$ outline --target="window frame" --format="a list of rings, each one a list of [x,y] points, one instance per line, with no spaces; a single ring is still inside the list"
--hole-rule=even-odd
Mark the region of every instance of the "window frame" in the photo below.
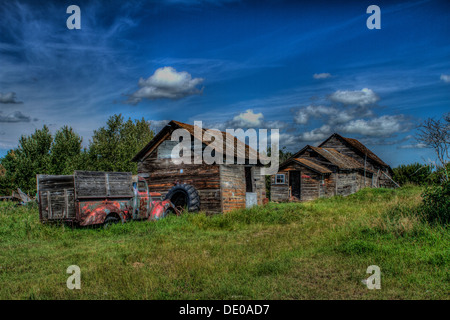
[[[275,177],[275,184],[286,184],[286,174],[282,174],[284,173],[280,174],[276,174]],[[281,176],[283,177],[282,182],[278,182],[278,177]]]
[[[138,193],[140,194],[141,193],[148,193],[148,185],[143,181],[138,181],[137,184],[136,188]],[[141,185],[145,186],[145,190],[142,190],[141,192],[140,186]]]

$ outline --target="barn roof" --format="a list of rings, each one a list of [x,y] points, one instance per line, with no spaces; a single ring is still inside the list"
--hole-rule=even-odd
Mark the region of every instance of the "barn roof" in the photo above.
[[[302,164],[321,173],[327,174],[328,173],[332,173],[332,171],[327,168],[312,161],[302,158],[294,158],[294,161],[298,162]]]
[[[341,169],[347,170],[352,169],[359,169],[363,167],[359,162],[350,157],[343,154],[332,148],[326,148],[314,147],[310,145],[306,145],[305,147],[292,156],[292,158],[299,158],[306,150],[310,149],[317,153],[327,160],[330,164],[336,166]]]
[[[323,174],[328,174],[332,173],[332,171],[325,167],[321,165],[307,159],[303,158],[291,158],[287,160],[280,166],[280,170],[281,169],[287,165],[292,162],[295,162],[305,166],[314,171]]]
[[[202,141],[202,137],[208,129],[206,128],[202,128],[202,136],[199,136],[195,131],[195,126],[177,121],[172,120],[140,151],[132,158],[132,161],[138,161],[144,157],[150,152],[152,151],[163,141],[170,135],[173,130],[178,129],[185,129],[190,133],[192,137],[201,141],[206,145],[210,144],[215,141]],[[227,141],[234,141],[234,154],[235,158],[249,159],[252,154],[258,156],[258,160],[266,156],[260,154],[254,149],[249,146],[234,136],[228,133],[217,130],[210,130],[222,135],[224,146],[224,154],[226,151],[226,145]],[[245,151],[241,152],[242,146]]]
[[[325,148],[313,147],[311,146],[309,147],[318,153],[323,157],[328,160],[331,164],[335,165],[341,169],[358,169],[363,168],[363,165],[362,165],[357,161],[350,157],[343,154],[332,148]]]
[[[336,133],[332,134],[332,135],[319,145],[319,147],[320,147],[333,137],[336,137],[342,141],[346,142],[349,145],[354,149],[355,149],[361,153],[361,154],[366,155],[367,153],[367,157],[371,159],[382,166],[386,167],[390,167],[386,163],[382,161],[379,157],[365,146],[359,141],[357,139],[347,138],[340,135]]]

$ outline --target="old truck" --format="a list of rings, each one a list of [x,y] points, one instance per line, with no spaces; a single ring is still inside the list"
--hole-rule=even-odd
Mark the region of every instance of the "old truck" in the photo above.
[[[37,196],[39,207],[40,220],[44,223],[55,222],[64,222],[72,225],[85,226],[101,225],[108,226],[114,223],[125,222],[132,220],[157,220],[171,214],[179,215],[179,211],[170,200],[162,200],[161,194],[149,192],[146,181],[138,176],[133,176],[131,172],[109,172],[75,171],[73,175],[37,175]]]

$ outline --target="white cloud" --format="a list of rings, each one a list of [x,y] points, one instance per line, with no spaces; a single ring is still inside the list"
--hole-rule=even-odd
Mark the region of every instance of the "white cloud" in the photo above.
[[[26,122],[30,122],[31,118],[30,117],[25,115],[21,112],[20,111],[16,111],[6,116],[4,116],[0,115],[0,123],[9,123]]]
[[[346,133],[359,134],[367,136],[374,136],[378,137],[389,136],[395,133],[404,131],[409,129],[409,125],[406,123],[403,115],[385,115],[380,117],[368,120],[361,119],[353,120],[346,124],[337,127],[338,131]]]
[[[372,90],[367,88],[363,88],[362,90],[358,91],[343,91],[339,90],[330,95],[330,100],[341,103],[349,105],[355,105],[364,106],[373,104],[379,100],[379,98]]]
[[[129,99],[125,102],[132,104],[137,104],[143,99],[178,99],[195,94],[200,94],[203,89],[199,90],[196,86],[203,82],[204,79],[200,78],[193,78],[187,71],[177,72],[173,67],[164,67],[156,70],[154,74],[147,79],[140,78],[138,84],[140,88],[139,90],[129,96]]]
[[[329,117],[328,123],[333,125],[337,125],[347,123],[352,120],[358,118],[373,117],[374,115],[373,111],[366,107],[356,106],[358,107],[349,108],[340,110],[338,110]]]
[[[0,103],[7,104],[17,104],[22,102],[17,101],[16,99],[16,95],[14,92],[10,92],[8,93],[4,93],[6,94],[0,93]]]
[[[441,74],[440,79],[441,80],[447,83],[450,83],[450,75]]]
[[[320,74],[315,73],[313,76],[314,79],[326,79],[331,77],[332,75],[329,73],[318,73]]]
[[[279,136],[279,142],[280,148],[285,146],[287,147],[291,146],[298,147],[298,143],[299,143],[298,137],[294,134],[286,133],[281,133]]]
[[[336,109],[332,107],[318,106],[309,105],[309,106],[299,109],[296,113],[294,117],[294,122],[298,124],[307,124],[311,117],[312,118],[317,118],[323,116],[335,114],[339,111]]]
[[[284,129],[288,127],[289,126],[288,123],[285,122],[280,120],[272,120],[270,121],[264,121],[263,126],[261,127],[268,129]]]
[[[397,148],[399,149],[420,149],[429,147],[425,144],[421,143],[417,143],[415,144],[402,145]]]
[[[312,130],[308,132],[301,133],[299,137],[300,141],[305,141],[309,142],[314,141],[318,141],[326,139],[332,133],[332,129],[331,126],[327,125],[323,125],[319,128],[317,128]]]
[[[262,126],[264,117],[262,113],[257,113],[255,114],[252,109],[248,109],[243,113],[238,114],[240,115],[235,116],[231,122],[232,126],[241,128],[256,127]]]

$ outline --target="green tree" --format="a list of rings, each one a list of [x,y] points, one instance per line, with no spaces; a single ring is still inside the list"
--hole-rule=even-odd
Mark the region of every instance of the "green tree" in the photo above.
[[[44,125],[43,129],[36,129],[34,133],[30,136],[22,136],[19,140],[19,146],[15,149],[10,150],[5,157],[0,161],[5,170],[5,179],[15,187],[13,188],[20,187],[25,192],[32,194],[36,192],[36,173],[51,173],[51,167],[50,152],[53,139],[48,127]]]
[[[51,161],[51,170],[52,174],[72,174],[74,170],[80,170],[87,169],[88,165],[86,162],[82,161],[82,138],[70,127],[64,126],[56,132],[51,149],[50,159]]]
[[[0,195],[10,195],[14,187],[10,177],[7,177],[6,173],[6,169],[0,163]]]
[[[144,119],[133,121],[129,118],[126,122],[121,114],[111,116],[107,121],[106,125],[95,131],[89,149],[89,156],[91,165],[91,169],[101,171],[126,171],[137,172],[137,164],[131,161],[134,155],[139,151],[153,138],[154,134],[149,125]]]
[[[450,171],[448,171],[448,164],[450,161],[450,113],[448,113],[443,115],[441,119],[436,120],[432,118],[428,118],[419,125],[416,138],[418,142],[434,150],[437,160],[436,165],[437,171],[440,175],[441,182],[450,181]]]

